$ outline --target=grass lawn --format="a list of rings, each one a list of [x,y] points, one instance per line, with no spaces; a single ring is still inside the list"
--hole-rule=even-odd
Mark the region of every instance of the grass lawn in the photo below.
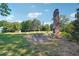
[[[79,55],[79,52],[76,51],[79,51],[78,45],[72,42],[66,41],[68,42],[63,41],[59,40],[61,41],[56,40],[50,41],[53,43],[51,44],[37,44],[37,45],[32,42],[28,41],[29,40],[24,37],[25,36],[29,35],[27,34],[15,34],[11,33],[13,34],[9,33],[7,34],[0,34],[0,56],[39,56],[40,55],[45,56],[43,55],[47,56],[45,55],[50,56],[54,56],[58,55],[56,56],[62,55],[60,56],[65,55]],[[35,34],[36,35],[39,35],[36,33],[37,34],[33,33],[29,33],[33,35]]]
[[[17,35],[5,34],[0,34],[0,55],[26,55],[30,54],[31,50],[30,48],[29,50],[29,45],[30,47],[31,43],[27,41],[22,37],[24,36],[17,34],[19,35],[15,34]]]
[[[35,45],[32,43],[28,41],[23,37],[25,34],[24,35],[22,34],[0,34],[0,57],[1,55],[4,56],[9,56],[10,55],[15,56],[24,55],[22,56],[27,55],[31,55],[29,56],[34,55],[32,56],[38,55],[42,55],[40,54],[45,55],[53,55],[54,54],[55,55],[54,51],[52,54],[51,50],[52,52],[51,44],[50,46],[48,45],[49,46],[45,45]],[[48,48],[49,48],[49,49],[48,50]]]

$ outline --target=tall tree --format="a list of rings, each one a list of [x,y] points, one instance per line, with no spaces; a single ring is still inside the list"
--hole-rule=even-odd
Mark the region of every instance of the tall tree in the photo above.
[[[30,31],[31,29],[32,24],[32,20],[26,20],[28,21],[24,21],[20,24],[22,25],[22,29],[20,30],[25,31]]]
[[[32,30],[36,31],[34,30],[40,30],[41,28],[41,23],[38,19],[34,19],[32,22]]]
[[[3,27],[4,23],[8,22],[7,21],[1,20],[0,23],[0,27]]]
[[[59,13],[59,9],[55,9],[53,13],[53,31],[54,35],[56,38],[60,38],[61,37],[60,32],[60,20]]]
[[[74,26],[74,28],[72,32],[71,33],[72,37],[76,40],[77,40],[78,43],[79,41],[79,8],[77,8],[76,11],[75,18],[77,19],[72,22],[72,23]]]
[[[14,28],[12,27],[14,27],[13,23],[7,22],[5,22],[3,26],[3,32],[14,32]]]
[[[70,20],[67,16],[63,15],[60,16],[60,21],[61,31],[65,31],[66,29],[65,28],[68,23],[69,25]]]
[[[43,24],[42,30],[45,31],[50,31],[51,29],[49,24],[45,24],[44,26]]]
[[[52,32],[53,28],[53,24],[50,24],[50,29]]]
[[[20,31],[21,29],[21,24],[18,22],[14,22],[13,25],[13,29],[16,31]]]

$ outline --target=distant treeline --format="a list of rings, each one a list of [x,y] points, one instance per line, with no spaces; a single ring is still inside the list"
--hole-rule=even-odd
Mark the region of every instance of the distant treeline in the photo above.
[[[2,30],[2,32],[14,32],[19,31],[23,32],[32,31],[48,31],[52,30],[52,24],[42,24],[40,20],[36,19],[32,19],[34,20],[27,20],[20,23],[18,22],[8,22],[4,20],[1,20],[0,23],[0,27],[4,28]]]

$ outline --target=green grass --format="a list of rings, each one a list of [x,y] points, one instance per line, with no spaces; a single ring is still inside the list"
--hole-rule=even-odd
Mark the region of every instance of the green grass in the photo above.
[[[26,40],[24,37],[25,34],[0,34],[0,56],[25,56],[30,55],[28,56],[42,55],[57,55],[59,54],[55,51],[58,51],[54,49],[56,48],[52,48],[56,45],[40,45],[42,44],[35,45],[32,43]],[[33,33],[32,35],[34,35]],[[55,43],[55,42],[54,41],[54,43]],[[48,48],[49,48],[49,49],[48,50]]]
[[[0,55],[27,55],[31,52],[31,48],[30,50],[29,48],[31,44],[31,43],[24,39],[22,35],[18,35],[4,34],[0,34]]]
[[[57,56],[61,55],[62,57],[63,53],[62,55],[61,52],[64,53],[69,53],[70,56],[70,54],[68,50],[68,52],[64,52],[62,51],[66,51],[62,49],[65,48],[70,49],[67,45],[66,47],[66,42],[65,44],[58,40],[52,40],[52,44],[34,44],[31,42],[27,41],[27,39],[23,37],[25,37],[25,35],[27,36],[29,34],[19,34],[20,33],[15,34],[11,33],[13,34],[10,33],[6,34],[1,33],[3,34],[0,34],[0,56],[40,56],[38,55],[46,56]],[[40,33],[31,33],[31,31],[29,35],[36,35],[40,34]],[[74,54],[70,53],[73,55],[78,55],[76,53],[78,52],[74,52]],[[42,33],[41,34],[45,35],[47,35]],[[71,50],[70,50],[71,53],[73,51]],[[71,42],[67,43],[67,44],[71,44],[69,43]],[[75,44],[74,46],[76,46]]]

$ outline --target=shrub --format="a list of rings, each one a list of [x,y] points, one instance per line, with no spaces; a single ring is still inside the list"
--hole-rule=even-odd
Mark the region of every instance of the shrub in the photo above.
[[[66,32],[61,32],[61,36],[67,39],[71,40],[72,38],[71,34]]]

